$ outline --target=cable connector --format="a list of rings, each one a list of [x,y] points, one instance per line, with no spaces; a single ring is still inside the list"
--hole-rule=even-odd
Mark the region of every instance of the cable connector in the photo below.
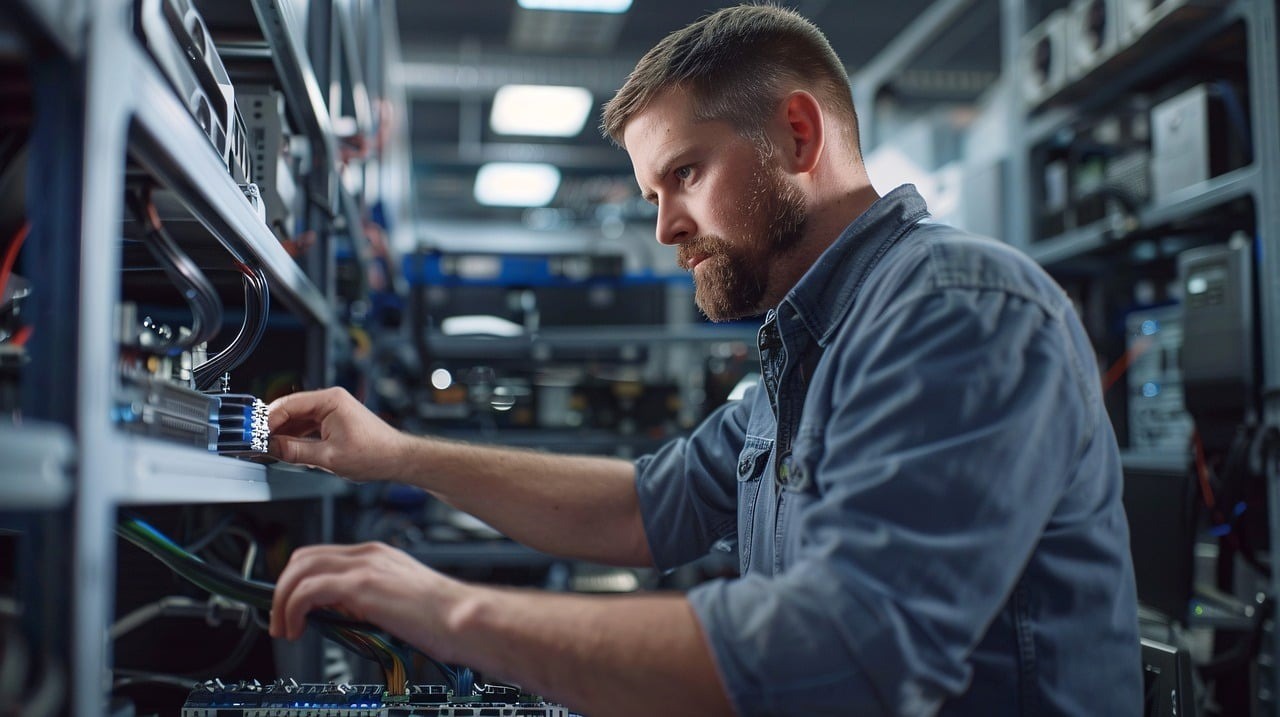
[[[261,454],[267,451],[269,433],[266,404],[256,397],[248,394],[227,394],[211,394],[211,397],[217,402],[216,417],[216,425],[218,432],[215,449],[217,453],[227,455],[250,454]]]

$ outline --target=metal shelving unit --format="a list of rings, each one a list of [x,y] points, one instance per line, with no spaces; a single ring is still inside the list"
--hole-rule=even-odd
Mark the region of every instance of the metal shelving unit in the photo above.
[[[1127,470],[1137,470],[1175,474],[1186,470],[1189,456],[1174,452],[1157,452],[1145,450],[1121,450],[1121,465]]]
[[[124,479],[116,498],[119,504],[146,505],[201,503],[239,503],[291,499],[334,497],[348,493],[351,483],[326,472],[281,464],[265,464],[213,455],[159,440],[129,436],[122,439],[126,464]]]
[[[1253,0],[1236,0],[1211,17],[1175,37],[1163,38],[1158,42],[1145,38],[1127,48],[1107,63],[1104,71],[1095,70],[1047,100],[1047,105],[1036,110],[1036,114],[1027,117],[1019,104],[1018,111],[1024,117],[1023,146],[1035,145],[1048,139],[1077,119],[1109,106],[1141,83],[1168,72],[1209,40],[1236,23],[1251,20]],[[1025,22],[1017,29],[1014,46],[1015,51],[1026,27]],[[1017,69],[1015,55],[1013,68]]]
[[[441,568],[484,566],[501,567],[543,567],[562,560],[510,541],[495,540],[491,541],[459,542],[454,543],[438,542],[418,545],[409,550],[410,555],[426,565]]]
[[[71,476],[75,455],[74,439],[65,427],[53,424],[29,425],[0,427],[0,455],[5,457],[0,466],[0,505],[10,510],[48,510],[66,508],[72,493]]]
[[[1261,186],[1262,172],[1255,163],[1175,192],[1171,197],[1142,208],[1135,218],[1134,226],[1118,231],[1111,226],[1111,220],[1104,219],[1054,237],[1032,243],[1027,250],[1030,256],[1042,265],[1051,265],[1094,252],[1129,235],[1151,231],[1163,226],[1197,216],[1236,199],[1258,196]]]
[[[753,326],[716,326],[679,325],[666,327],[658,326],[601,326],[585,328],[558,327],[542,329],[528,335],[507,337],[491,336],[447,335],[437,331],[428,332],[427,339],[433,356],[437,358],[462,358],[475,357],[494,358],[551,357],[555,350],[590,349],[625,349],[632,346],[638,351],[649,345],[730,342],[756,343],[758,328]]]
[[[214,255],[261,267],[271,288],[272,328],[306,334],[303,381],[311,386],[332,381],[333,348],[347,331],[334,300],[334,238],[349,231],[358,250],[362,249],[361,198],[341,194],[331,116],[306,50],[310,36],[287,0],[243,0],[205,3],[210,29],[225,11],[254,26],[260,39],[217,49],[228,63],[257,60],[255,79],[281,87],[291,119],[310,147],[305,225],[320,234],[315,249],[297,261],[260,218],[135,31],[135,0],[18,0],[0,10],[0,42],[30,65],[32,113],[27,211],[33,237],[24,245],[24,266],[33,277],[63,277],[42,285],[29,316],[39,327],[27,345],[31,360],[20,381],[23,424],[0,427],[0,514],[35,510],[67,536],[64,547],[49,541],[51,578],[39,582],[52,599],[44,606],[66,630],[49,638],[63,664],[68,715],[102,715],[109,711],[103,685],[113,659],[109,637],[117,565],[113,530],[120,507],[266,502],[303,500],[320,515],[311,528],[323,539],[332,537],[333,500],[351,490],[348,481],[318,470],[252,462],[123,432],[112,417],[119,377],[116,305],[121,301],[123,199],[132,182],[150,180],[181,208],[185,244],[203,243]]]
[[[126,45],[133,77],[137,83],[137,95],[132,116],[140,132],[133,146],[134,153],[146,167],[190,201],[195,211],[228,250],[239,259],[251,256],[261,263],[273,282],[273,297],[282,297],[310,320],[337,332],[337,319],[327,298],[280,245],[279,241],[258,218],[206,139],[139,47]]]

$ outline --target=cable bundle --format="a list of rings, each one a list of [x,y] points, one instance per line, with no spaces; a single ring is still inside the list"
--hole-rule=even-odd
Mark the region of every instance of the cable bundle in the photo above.
[[[223,375],[242,363],[258,344],[265,330],[269,313],[269,290],[264,272],[259,267],[253,267],[237,262],[237,267],[243,275],[245,302],[245,315],[241,328],[230,344],[194,369],[196,387],[200,390],[207,390]]]
[[[242,577],[229,570],[208,563],[180,546],[140,518],[128,518],[117,524],[116,533],[150,554],[182,577],[204,590],[262,610],[271,609],[274,584]],[[371,624],[353,620],[331,610],[313,610],[308,616],[308,621],[320,630],[324,636],[356,654],[376,662],[384,672],[388,694],[405,694],[407,675],[405,667],[404,650],[420,652],[408,645],[388,637]],[[470,669],[454,670],[431,658],[426,657],[453,682],[454,694],[471,695],[473,690],[473,680]]]
[[[215,287],[194,262],[178,245],[165,229],[155,206],[150,197],[148,187],[140,197],[128,192],[127,201],[142,229],[145,244],[180,291],[192,310],[192,332],[161,347],[162,352],[173,356],[214,338],[221,328],[223,307]]]

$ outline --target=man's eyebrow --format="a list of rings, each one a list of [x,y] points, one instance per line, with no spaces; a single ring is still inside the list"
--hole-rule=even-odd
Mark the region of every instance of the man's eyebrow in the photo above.
[[[692,146],[685,146],[668,156],[664,163],[660,165],[654,174],[657,183],[663,182],[668,174],[678,165],[687,160],[688,155],[696,149]],[[657,196],[655,191],[652,190],[642,191],[642,198],[646,201],[657,206]]]

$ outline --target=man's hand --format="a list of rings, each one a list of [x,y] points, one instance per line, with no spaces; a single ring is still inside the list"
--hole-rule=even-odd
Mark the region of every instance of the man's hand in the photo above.
[[[440,659],[451,659],[447,645],[439,638],[445,628],[445,620],[453,606],[460,604],[468,586],[441,575],[399,550],[382,543],[365,543],[356,545],[319,545],[300,548],[294,552],[276,585],[270,618],[270,635],[295,640],[304,632],[306,614],[313,609],[329,608],[358,620],[371,623]]]
[[[387,479],[396,477],[394,471],[400,465],[399,454],[408,438],[384,422],[343,389],[331,388],[325,390],[296,393],[281,398],[270,404],[268,422],[271,433],[269,452],[283,461],[319,467],[355,480]]]
[[[729,701],[690,603],[681,595],[649,595],[604,598],[468,585],[439,574],[403,552],[378,542],[355,545],[320,545],[296,549],[276,585],[270,619],[270,635],[292,639],[302,636],[308,611],[324,607],[373,624],[443,662],[468,665],[490,678],[508,681],[589,714],[700,716],[729,715]]]

